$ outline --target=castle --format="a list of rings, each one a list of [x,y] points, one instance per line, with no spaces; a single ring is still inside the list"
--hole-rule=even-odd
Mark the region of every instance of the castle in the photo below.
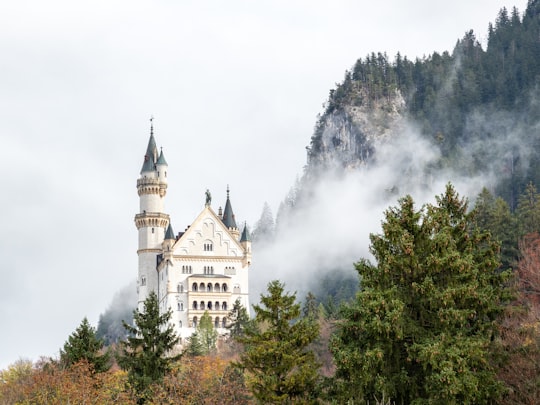
[[[220,207],[217,214],[212,208],[210,191],[206,190],[206,199],[204,208],[191,224],[184,231],[175,235],[168,215],[164,211],[164,200],[168,185],[167,174],[168,166],[162,150],[158,153],[151,124],[150,137],[137,185],[140,204],[139,212],[135,217],[135,223],[138,230],[138,310],[142,310],[144,301],[152,290],[157,294],[161,314],[171,309],[173,314],[170,321],[182,342],[194,332],[198,322],[207,310],[219,334],[226,334],[227,316],[237,298],[245,308],[249,308],[248,291],[248,277],[251,260],[251,241],[246,225],[241,233],[236,223],[227,187],[227,197],[224,210]]]

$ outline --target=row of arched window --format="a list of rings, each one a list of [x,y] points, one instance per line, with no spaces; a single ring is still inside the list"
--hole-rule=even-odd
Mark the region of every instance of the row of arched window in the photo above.
[[[204,274],[214,274],[214,267],[212,266],[204,266],[204,269],[203,267]]]
[[[182,273],[185,274],[192,274],[192,266],[190,265],[183,265],[182,268]]]
[[[215,328],[219,328],[220,327],[225,328],[227,323],[227,319],[228,318],[224,317],[220,320],[220,318],[219,317],[215,317],[213,321],[214,321],[214,326]],[[192,327],[196,328],[198,324],[198,317],[194,316],[192,321],[191,324]],[[181,320],[179,326],[182,327],[182,323]]]
[[[200,303],[196,301],[193,301],[192,305],[192,309],[195,310],[207,310],[226,311],[227,309],[227,302],[222,302],[221,304],[217,301],[216,300],[214,304],[210,301],[208,301],[205,306],[205,301],[200,301]]]
[[[194,283],[192,285],[192,291],[197,292],[197,291],[202,292],[226,292],[228,291],[228,287],[226,283],[221,284],[217,283],[214,284],[210,283],[206,284],[201,282],[200,284]]]

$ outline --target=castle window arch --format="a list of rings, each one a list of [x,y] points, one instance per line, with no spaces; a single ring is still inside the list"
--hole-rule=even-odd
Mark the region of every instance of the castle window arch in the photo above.
[[[196,292],[198,291],[198,287],[197,283],[193,283],[192,287],[192,291]]]
[[[206,288],[205,284],[201,282],[199,286],[200,291],[203,292],[207,289]]]
[[[227,319],[225,316],[222,320],[222,327],[225,328],[226,328],[226,325]]]
[[[224,283],[222,285],[222,292],[227,292],[227,285],[228,284]]]
[[[180,319],[179,323],[179,327],[182,328],[182,322]]]
[[[210,300],[207,304],[207,308],[208,310],[212,310],[212,303]]]
[[[205,309],[205,303],[206,302],[202,301],[200,303],[200,309],[203,310]]]
[[[216,301],[215,304],[215,309],[218,310],[220,309],[220,306],[219,301]]]
[[[198,305],[197,301],[193,301],[192,308],[195,310],[197,310]]]
[[[198,323],[198,319],[195,315],[195,317],[193,317],[193,327],[196,328]]]
[[[208,283],[207,286],[207,292],[212,292],[212,288],[213,288],[211,283]]]
[[[220,290],[220,285],[219,283],[215,283],[214,287],[214,291],[219,292]]]
[[[222,309],[224,311],[228,310],[227,309],[227,302],[224,301],[222,304],[221,310]]]
[[[220,323],[219,317],[216,317],[214,321],[214,327],[217,328],[219,327]]]
[[[141,278],[141,286],[145,286],[146,284],[146,278],[147,277],[143,276]]]

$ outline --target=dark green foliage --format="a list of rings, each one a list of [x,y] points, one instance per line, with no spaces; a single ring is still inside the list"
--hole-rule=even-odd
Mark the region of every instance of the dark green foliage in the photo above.
[[[467,208],[467,204],[449,184],[444,194],[437,197],[437,203],[416,211],[411,196],[400,199],[398,206],[386,211],[382,235],[371,235],[371,250],[378,264],[374,265],[365,260],[358,262],[356,267],[362,279],[362,288],[355,303],[344,308],[343,315],[331,344],[337,368],[335,385],[344,402],[351,397],[362,403],[384,396],[397,404],[473,404],[490,403],[500,395],[502,388],[489,361],[494,351],[493,341],[497,331],[496,321],[509,295],[503,285],[507,274],[496,270],[499,266],[497,244],[491,240],[488,233],[480,232]]]
[[[104,342],[96,337],[95,329],[90,324],[85,316],[78,328],[68,338],[60,352],[60,359],[62,364],[68,367],[84,359],[93,366],[94,371],[99,372],[107,371],[111,367],[110,355],[108,352],[102,353]]]
[[[476,223],[480,230],[490,232],[492,239],[498,242],[501,247],[500,257],[501,263],[501,269],[507,269],[513,267],[518,258],[518,251],[517,246],[518,236],[516,218],[510,211],[508,204],[501,197],[495,198],[485,187],[477,198],[474,209],[474,214]]]
[[[245,351],[241,354],[238,366],[248,372],[247,382],[254,396],[260,403],[271,404],[279,404],[296,402],[305,403],[314,402],[317,397],[316,386],[318,365],[315,361],[314,354],[305,348],[318,337],[318,328],[317,324],[306,319],[297,319],[300,315],[300,305],[295,302],[295,296],[284,292],[284,286],[278,281],[273,281],[268,284],[268,295],[261,295],[261,304],[254,307],[259,328],[246,330],[244,336],[237,339],[240,343],[244,344]]]
[[[234,303],[232,308],[228,315],[228,323],[226,327],[229,331],[231,338],[235,339],[244,335],[245,331],[255,327],[254,323],[250,319],[247,310],[241,303],[239,298],[237,298]]]
[[[456,44],[452,52],[435,53],[421,59],[409,60],[398,53],[392,62],[386,54],[372,53],[357,61],[351,72],[346,72],[344,80],[330,93],[326,109],[317,122],[308,152],[309,170],[317,171],[315,166],[322,161],[317,157],[322,151],[322,137],[328,117],[338,117],[350,124],[351,138],[359,135],[352,118],[346,114],[348,109],[361,106],[379,108],[384,108],[384,101],[399,92],[405,100],[407,116],[421,131],[424,136],[440,148],[442,158],[434,165],[442,168],[449,167],[467,176],[491,172],[500,180],[495,193],[505,199],[511,211],[516,209],[519,192],[531,180],[538,188],[540,184],[540,134],[537,129],[540,113],[538,106],[540,71],[540,33],[539,0],[530,1],[522,19],[517,9],[501,10],[494,24],[490,24],[487,48],[483,49],[473,31],[468,31]],[[377,154],[365,139],[358,142],[363,146],[358,149],[356,158],[364,162]],[[488,143],[489,147],[477,147]],[[363,155],[365,150],[370,150],[369,154]]]
[[[170,310],[163,314],[159,314],[159,307],[156,293],[151,292],[144,302],[144,307],[142,313],[137,310],[133,311],[134,327],[124,322],[124,326],[129,335],[126,341],[123,341],[121,347],[122,351],[118,359],[118,363],[123,369],[128,371],[128,380],[138,394],[141,404],[151,394],[148,390],[152,383],[161,381],[167,372],[171,369],[171,365],[180,358],[180,355],[170,356],[179,340],[172,327],[168,323],[172,314]]]
[[[188,345],[186,351],[187,354],[191,356],[201,356],[205,354],[205,349],[201,341],[201,339],[197,330],[188,338]]]

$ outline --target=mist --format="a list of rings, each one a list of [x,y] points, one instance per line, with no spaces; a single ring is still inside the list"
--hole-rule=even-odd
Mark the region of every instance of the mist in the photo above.
[[[375,157],[369,164],[350,170],[330,170],[310,182],[305,182],[295,207],[279,217],[275,236],[272,242],[257,244],[253,250],[253,264],[251,269],[250,292],[252,302],[256,303],[270,280],[278,279],[286,283],[286,290],[297,293],[297,300],[302,300],[320,279],[334,272],[348,272],[355,275],[354,264],[361,258],[374,259],[369,250],[371,233],[380,233],[385,210],[398,204],[398,199],[408,194],[412,196],[419,210],[422,205],[435,201],[435,196],[443,193],[447,183],[451,182],[462,197],[473,198],[485,186],[494,183],[491,175],[468,177],[452,171],[433,169],[441,157],[438,147],[424,138],[413,124],[409,123],[395,137],[380,139],[374,144]]]

